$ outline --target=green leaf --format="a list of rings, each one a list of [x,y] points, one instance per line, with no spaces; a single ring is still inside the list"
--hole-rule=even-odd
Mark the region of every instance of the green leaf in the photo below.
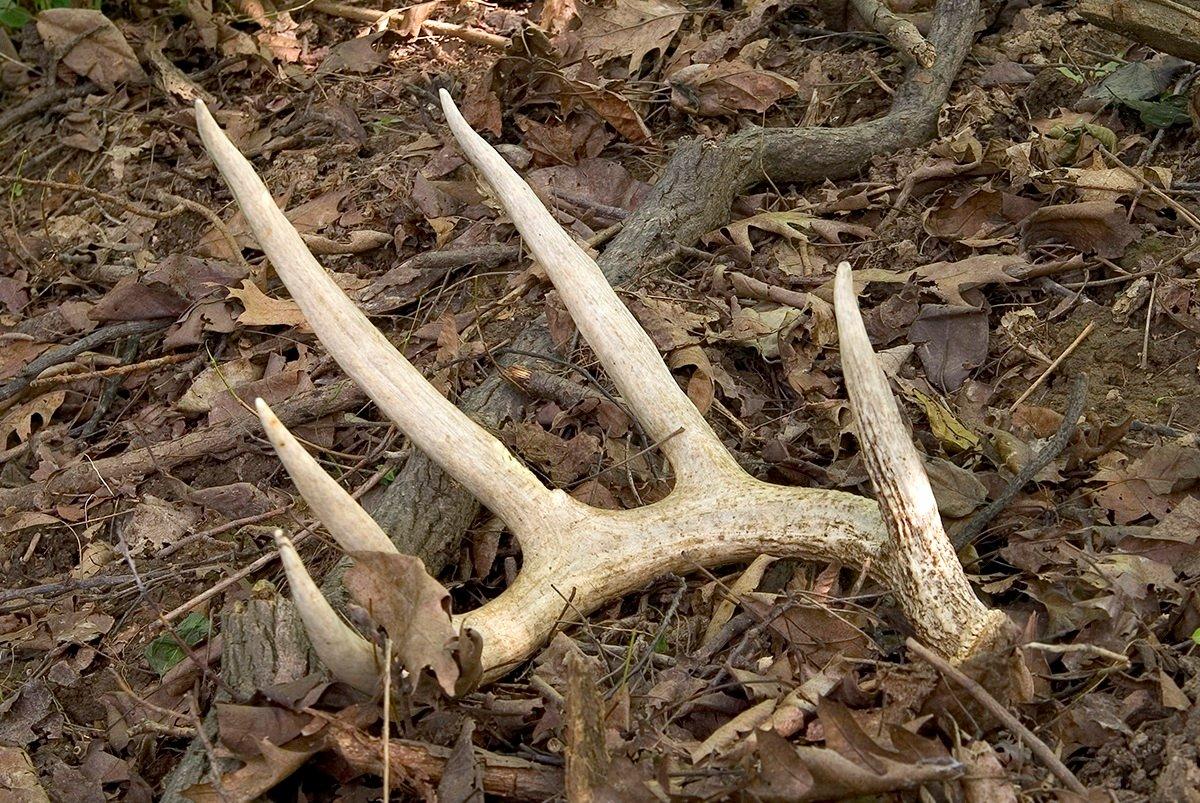
[[[1195,644],[1200,645],[1200,628],[1197,628],[1190,637]]]
[[[0,0],[0,25],[14,30],[19,29],[32,20],[32,15],[25,9],[12,0]]]
[[[208,638],[211,634],[212,626],[209,620],[201,614],[193,612],[178,624],[174,631],[175,636],[165,634],[157,638],[146,647],[145,654],[150,666],[161,676],[183,660],[186,656],[186,652],[179,644],[180,640],[189,647],[193,647]]]
[[[1078,84],[1084,83],[1084,77],[1070,68],[1064,66],[1060,66],[1056,68],[1058,72],[1074,82]]]
[[[1121,101],[1124,105],[1138,112],[1143,123],[1154,128],[1166,128],[1173,125],[1190,123],[1190,118],[1188,111],[1188,98],[1184,95],[1172,95],[1158,101],[1139,101],[1128,99]]]

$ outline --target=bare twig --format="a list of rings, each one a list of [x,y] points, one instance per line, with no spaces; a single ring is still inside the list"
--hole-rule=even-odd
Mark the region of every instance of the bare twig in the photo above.
[[[260,522],[282,514],[291,508],[290,504],[280,506],[264,512],[230,521],[212,528],[191,534],[165,547],[157,552],[154,557],[158,559],[169,557],[194,542],[209,539],[221,534],[240,527]]]
[[[127,336],[155,331],[167,327],[173,319],[160,318],[151,320],[122,322],[109,325],[96,330],[71,344],[49,350],[32,361],[13,378],[0,387],[0,402],[10,399],[25,390],[46,369],[66,362],[85,352],[104,344]]]
[[[993,501],[973,516],[966,526],[951,539],[958,550],[972,543],[1032,478],[1061,453],[1067,446],[1077,426],[1086,399],[1087,375],[1080,374],[1076,379],[1069,394],[1063,419],[1055,433],[1037,454],[1027,462]]]
[[[1061,364],[1083,341],[1095,329],[1095,321],[1090,321],[1075,339],[1067,347],[1018,399],[1009,408],[1010,412],[1014,410],[1028,398]]]
[[[32,391],[39,391],[50,387],[73,384],[92,380],[126,376],[130,374],[156,369],[160,367],[177,364],[192,359],[193,355],[187,354],[174,354],[126,365],[113,366],[105,369],[74,374],[66,373],[43,377],[33,380],[29,386]]]
[[[95,90],[97,86],[89,81],[79,86],[71,88],[49,89],[43,91],[20,104],[0,113],[0,131],[12,131],[14,126],[54,105],[60,101],[73,97],[79,97]]]
[[[139,449],[130,449],[118,455],[68,467],[46,480],[14,488],[0,488],[0,509],[27,510],[51,503],[47,500],[58,497],[91,493],[104,486],[100,478],[107,478],[110,482],[155,471],[168,470],[177,465],[226,451],[245,447],[245,433],[249,422],[245,419],[232,419],[207,426],[174,440]],[[292,425],[308,422],[361,404],[366,397],[352,382],[336,382],[296,396],[288,400],[279,412],[281,420],[286,420]]]
[[[1102,647],[1098,645],[1086,643],[1074,644],[1053,644],[1038,642],[1030,642],[1023,645],[1024,648],[1035,649],[1056,654],[1079,653],[1090,653],[1108,659],[1119,665],[1128,667],[1131,663],[1128,657],[1120,653]]]
[[[321,0],[308,6],[315,11],[371,25],[386,25],[391,28],[393,22],[403,24],[403,8],[392,11],[380,11],[359,7],[346,3]],[[420,23],[421,29],[428,33],[456,38],[469,43],[502,50],[508,46],[508,38],[466,26],[434,20],[425,20]]]
[[[1024,725],[1003,705],[974,680],[913,638],[906,639],[906,647],[965,690],[1001,723],[1022,741],[1055,776],[1066,787],[1077,794],[1086,795],[1087,789],[1044,742]]]
[[[1143,335],[1142,350],[1139,366],[1144,371],[1148,366],[1148,357],[1151,325],[1154,313],[1157,282],[1157,274],[1155,274],[1152,280]]]

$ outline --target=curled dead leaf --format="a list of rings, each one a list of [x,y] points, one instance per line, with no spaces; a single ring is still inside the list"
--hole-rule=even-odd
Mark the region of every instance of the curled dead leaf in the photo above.
[[[376,553],[355,553],[356,565],[345,574],[346,589],[392,640],[394,656],[415,679],[426,669],[432,670],[441,689],[448,695],[455,695],[461,679],[477,675],[476,668],[460,665],[460,637],[450,618],[450,593],[427,573],[421,559],[407,555]]]
[[[765,112],[778,101],[796,94],[800,86],[795,81],[770,71],[757,69],[742,61],[735,60],[706,64],[693,64],[677,71],[668,78],[672,90],[671,103],[682,111],[701,116],[717,116],[730,115],[740,111],[752,111],[760,114]]]
[[[117,27],[99,10],[80,8],[50,8],[37,14],[37,30],[48,50],[60,59],[61,63],[77,74],[91,80],[108,92],[115,91],[116,84],[126,82],[138,84],[145,83],[147,79],[135,53]]]
[[[1047,242],[1065,243],[1084,253],[1094,253],[1101,257],[1112,259],[1120,257],[1127,246],[1137,238],[1140,230],[1128,221],[1125,209],[1112,201],[1087,201],[1078,203],[1044,206],[1029,216],[1022,224],[1022,243],[1025,248]]]

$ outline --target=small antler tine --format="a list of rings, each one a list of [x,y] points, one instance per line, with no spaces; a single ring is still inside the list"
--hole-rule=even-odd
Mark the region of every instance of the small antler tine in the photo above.
[[[257,398],[255,405],[266,434],[301,495],[344,552],[380,552],[397,553],[396,548],[369,514],[332,478],[328,475],[282,423],[263,399]]]
[[[615,293],[595,261],[579,247],[547,211],[531,188],[484,139],[468,125],[444,88],[439,92],[447,122],[462,150],[494,190],[526,244],[550,278],[577,325],[651,438],[660,443],[681,481],[707,485],[740,469],[668,370],[652,341]]]
[[[874,353],[861,318],[849,263],[841,262],[836,272],[834,294],[843,372],[857,425],[862,457],[876,492],[891,545],[880,558],[888,563],[886,567],[905,613],[923,639],[946,655],[957,660],[972,655],[982,641],[989,641],[1008,624],[1004,614],[986,608],[974,594],[944,528],[925,468],[904,425],[886,377]]]
[[[847,390],[857,422],[864,461],[887,513],[913,523],[923,532],[946,539],[934,497],[922,462],[904,425],[886,377],[871,345],[862,320],[853,286],[851,265],[843,261],[837,268],[834,292],[840,351]]]
[[[228,184],[260,244],[327,350],[348,374],[405,433],[413,443],[474,494],[485,505],[524,537],[543,529],[555,500],[533,473],[513,457],[499,441],[442,396],[383,336],[315,260],[297,231],[276,204],[251,165],[224,134],[201,100],[195,104],[198,130],[205,147]]]
[[[277,529],[274,535],[280,558],[290,585],[293,599],[315,652],[334,677],[368,694],[375,694],[383,669],[383,661],[376,648],[346,624],[333,609],[310,576],[289,538]]]

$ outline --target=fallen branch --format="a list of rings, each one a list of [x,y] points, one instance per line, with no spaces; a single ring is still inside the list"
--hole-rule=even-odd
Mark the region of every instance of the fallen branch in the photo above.
[[[475,748],[474,755],[482,775],[484,793],[506,799],[539,801],[557,798],[565,787],[561,769]],[[452,749],[404,739],[390,739],[388,743],[389,772],[393,788],[411,788],[408,778],[433,786],[440,782]],[[358,729],[333,722],[328,727],[327,745],[356,770],[384,777],[382,740],[370,736]]]
[[[83,353],[99,346],[127,336],[141,334],[165,328],[174,320],[163,318],[144,321],[131,321],[112,324],[96,330],[68,345],[51,349],[34,359],[14,377],[0,387],[0,403],[22,393],[43,372],[49,368],[69,361]]]
[[[404,13],[408,9],[397,9],[389,11],[380,11],[328,0],[320,0],[307,7],[322,13],[371,25],[391,27],[396,30],[407,30],[408,26],[404,18]],[[446,36],[477,45],[502,50],[508,46],[508,38],[466,26],[434,20],[423,20],[419,27],[428,33]]]
[[[1009,504],[1026,484],[1065,449],[1076,429],[1086,399],[1087,377],[1081,373],[1076,379],[1068,397],[1063,419],[1054,435],[1033,458],[1028,461],[994,500],[976,514],[961,531],[952,537],[956,549],[961,549],[974,542],[995,517]]]
[[[1193,61],[1200,61],[1200,10],[1190,3],[1171,0],[1081,0],[1076,10],[1088,22],[1149,46],[1154,49]]]
[[[1055,776],[1065,786],[1075,793],[1086,796],[1087,789],[1044,742],[1018,720],[1016,716],[990,694],[981,685],[932,651],[911,637],[905,641],[907,648],[965,690],[1005,727],[1027,745],[1034,754]]]
[[[82,463],[65,468],[45,481],[10,489],[0,489],[0,511],[28,510],[51,506],[62,498],[93,493],[105,485],[161,470],[169,470],[181,464],[238,448],[256,422],[252,419],[234,419],[229,421],[200,428],[178,439],[144,448],[132,449],[120,455]],[[337,382],[293,397],[280,405],[279,415],[294,427],[361,404],[366,400],[362,392],[350,382]],[[135,322],[144,326],[149,323],[165,326],[165,322]]]
[[[189,354],[174,354],[125,365],[118,365],[103,369],[73,374],[63,373],[40,377],[29,384],[30,389],[36,392],[46,388],[75,384],[96,379],[103,379],[128,376],[128,375],[188,361],[194,357]]]
[[[895,14],[880,0],[850,0],[851,4],[860,17],[874,30],[885,36],[888,40],[902,55],[924,68],[935,66],[937,51],[920,33],[913,23]]]

